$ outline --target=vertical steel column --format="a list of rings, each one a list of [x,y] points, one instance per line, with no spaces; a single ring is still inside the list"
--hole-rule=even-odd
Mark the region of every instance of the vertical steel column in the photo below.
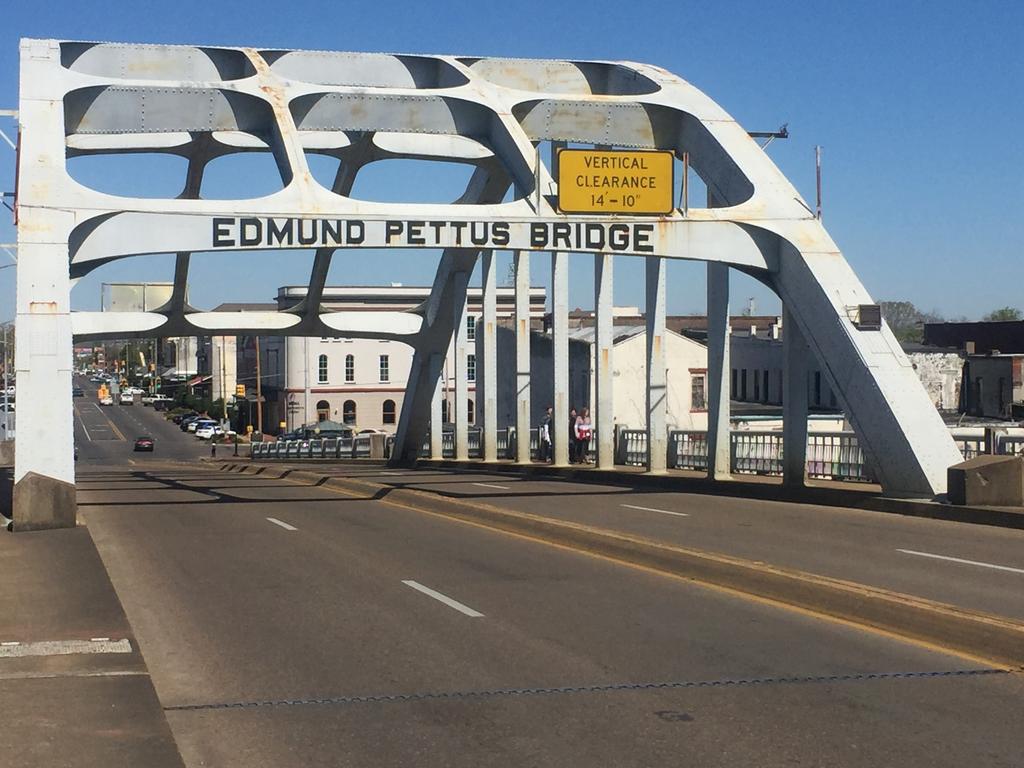
[[[514,258],[515,284],[516,356],[516,458],[518,463],[529,463],[531,459],[530,449],[531,383],[530,358],[530,267],[529,263],[530,255],[528,251],[517,251]]]
[[[454,437],[455,459],[460,460],[468,460],[468,388],[467,365],[467,306],[466,291],[470,274],[469,272],[461,271],[454,274],[456,295],[462,295],[462,301],[453,304],[454,342],[454,361],[455,393],[454,414],[455,432]]]
[[[785,485],[802,486],[805,482],[808,415],[808,359],[810,351],[804,336],[788,308],[784,305],[783,312],[783,481]]]
[[[647,447],[647,471],[653,473],[665,472],[667,464],[667,401],[666,340],[665,328],[666,316],[666,260],[657,256],[647,256],[646,261],[646,338],[647,344],[646,375]]]
[[[17,276],[15,368],[18,394],[13,505],[14,530],[22,531],[76,526],[76,503],[72,390],[73,343],[70,310],[70,281],[67,243],[60,241],[71,218],[23,208],[20,222]]]
[[[594,261],[595,301],[595,338],[594,351],[596,419],[592,418],[596,430],[597,446],[596,464],[598,468],[610,469],[614,467],[614,425],[612,375],[613,333],[613,256],[609,254],[595,254]]]
[[[478,395],[482,392],[483,409],[482,414],[482,458],[486,461],[495,461],[497,457],[497,350],[496,275],[497,261],[492,251],[487,251],[483,253],[482,266],[482,298],[483,306],[482,341],[483,353],[481,366],[478,360],[477,389]],[[479,405],[481,399],[479,395],[477,413],[481,413]],[[478,324],[477,333],[481,333],[481,328]]]
[[[434,388],[430,403],[430,457],[434,460],[443,459],[443,424],[442,401],[442,377],[444,356],[438,353],[430,354],[429,363],[430,368],[428,380],[434,382]]]
[[[553,390],[553,419],[551,427],[552,433],[554,465],[566,467],[569,463],[569,437],[568,432],[569,406],[569,354],[568,331],[569,255],[564,252],[552,252],[551,257]]]
[[[553,366],[553,417],[551,427],[553,462],[555,466],[567,466],[569,462],[569,447],[567,426],[570,404],[568,321],[569,273],[569,254],[565,252],[552,252],[551,259],[552,362]],[[551,141],[550,173],[557,184],[559,176],[558,152],[566,147],[566,141]]]
[[[730,477],[731,446],[730,441],[730,387],[729,266],[723,263],[709,262],[707,266],[708,363],[707,380],[708,420],[707,440],[708,460],[708,477],[712,479],[726,479]]]

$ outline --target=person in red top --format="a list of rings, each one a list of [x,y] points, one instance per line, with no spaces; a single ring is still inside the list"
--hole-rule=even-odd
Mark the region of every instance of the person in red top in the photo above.
[[[577,455],[576,459],[578,463],[589,463],[589,446],[592,436],[592,423],[589,410],[588,408],[583,408],[576,420],[575,427],[575,435],[577,443]]]

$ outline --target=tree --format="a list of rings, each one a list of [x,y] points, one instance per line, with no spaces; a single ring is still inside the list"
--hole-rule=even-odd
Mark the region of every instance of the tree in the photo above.
[[[1019,321],[1023,319],[1021,310],[1007,306],[1002,308],[994,310],[983,317],[983,321],[993,322]]]
[[[884,301],[879,303],[883,316],[893,333],[900,342],[921,342],[923,337],[923,323],[941,321],[941,315],[937,312],[923,312],[919,310],[910,301]]]

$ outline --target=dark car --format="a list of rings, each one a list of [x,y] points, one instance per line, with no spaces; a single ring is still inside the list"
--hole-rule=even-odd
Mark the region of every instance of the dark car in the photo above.
[[[153,402],[152,406],[155,411],[166,411],[169,405],[167,401],[158,400]]]
[[[179,427],[181,431],[188,431],[188,425],[194,421],[201,419],[202,417],[198,415],[193,415],[184,417],[179,423]]]
[[[134,445],[134,451],[147,451],[152,452],[154,449],[154,439],[148,436],[141,436],[136,438]]]
[[[84,390],[80,387],[74,387],[72,391],[74,397],[84,397],[85,395]]]

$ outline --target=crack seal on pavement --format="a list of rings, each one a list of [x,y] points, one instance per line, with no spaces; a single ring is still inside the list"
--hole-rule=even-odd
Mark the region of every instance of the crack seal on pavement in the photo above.
[[[680,681],[633,683],[620,683],[553,687],[514,688],[462,691],[450,691],[292,699],[189,704],[165,706],[164,712],[306,706],[312,706],[491,698],[522,696],[537,696],[655,690],[806,684],[824,684],[881,680],[949,678],[1020,674],[1024,669],[968,669],[939,671],[865,673],[834,675],[729,679],[698,681]]]

